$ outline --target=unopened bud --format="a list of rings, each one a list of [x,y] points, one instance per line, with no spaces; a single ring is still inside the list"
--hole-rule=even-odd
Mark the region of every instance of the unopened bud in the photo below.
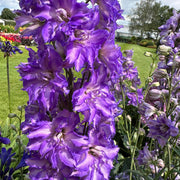
[[[158,49],[160,54],[162,55],[166,55],[164,56],[168,55],[171,50],[171,47],[169,46],[164,45],[160,45]]]
[[[145,136],[145,130],[142,128],[140,128],[139,131],[139,135],[143,136],[144,134]]]
[[[18,106],[18,110],[21,111],[22,111],[22,106]]]
[[[16,141],[17,143],[22,144],[23,144],[20,136],[17,136]]]
[[[130,123],[132,121],[131,117],[128,115],[127,114],[127,119]]]
[[[166,167],[165,166],[164,161],[162,159],[158,159],[157,161],[157,165],[162,168]]]
[[[153,77],[159,79],[167,77],[167,71],[164,69],[156,69],[153,74]]]
[[[174,104],[174,105],[178,105],[178,99],[176,98],[170,98],[170,102]]]
[[[159,60],[161,61],[165,61],[166,59],[167,58],[163,55],[159,55]]]
[[[151,89],[148,94],[149,98],[152,100],[159,100],[157,99],[161,98],[162,93],[161,90],[155,89]]]
[[[140,104],[139,108],[140,112],[146,116],[147,117],[149,117],[153,115],[157,110],[155,107],[145,102],[144,102]]]
[[[152,53],[151,53],[147,51],[143,54],[148,57],[152,57]]]
[[[169,94],[169,90],[165,89],[162,89],[162,91],[163,95],[168,96]]]
[[[10,118],[14,118],[18,116],[17,115],[13,113],[12,113],[8,114],[9,119]]]
[[[160,83],[158,82],[153,82],[151,85],[151,87],[159,87],[160,85]]]

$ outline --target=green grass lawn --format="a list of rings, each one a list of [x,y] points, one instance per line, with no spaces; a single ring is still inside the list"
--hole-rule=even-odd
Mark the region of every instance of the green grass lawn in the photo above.
[[[19,113],[17,109],[18,106],[23,105],[27,103],[28,97],[27,93],[21,90],[22,88],[22,81],[20,81],[20,76],[15,67],[19,65],[21,61],[22,62],[26,62],[28,57],[28,53],[26,49],[25,48],[21,48],[21,49],[23,52],[23,54],[16,53],[18,54],[12,55],[9,59],[10,79],[10,85],[12,108],[12,112],[15,113]],[[8,104],[7,82],[6,59],[1,51],[0,52],[0,121],[1,123],[0,124],[4,124],[5,120],[6,121],[8,113],[9,113]]]
[[[135,66],[137,67],[142,84],[141,86],[144,86],[145,81],[149,74],[150,70],[150,66],[152,62],[152,59],[150,57],[146,57],[144,54],[146,51],[151,52],[155,57],[156,49],[148,48],[144,47],[134,44],[121,43],[117,43],[121,48],[122,52],[124,50],[133,49],[133,51],[134,51],[132,60],[135,62]],[[157,65],[157,62],[156,63]]]
[[[23,52],[23,54],[16,54],[11,57],[9,62],[10,64],[10,81],[11,91],[12,111],[14,113],[18,113],[17,107],[21,105],[27,104],[28,98],[28,97],[27,93],[21,90],[22,88],[22,81],[20,81],[20,76],[15,67],[21,63],[22,62],[26,62],[28,57],[28,53],[26,49],[24,48],[20,48]],[[132,44],[121,43],[117,43],[121,48],[122,50],[133,49],[134,51],[133,57],[133,61],[135,61],[135,66],[137,66],[142,83],[142,87],[143,85],[145,80],[148,75],[150,69],[151,59],[152,58],[145,57],[144,54],[145,51],[149,51],[155,53],[155,49],[147,48]],[[4,121],[6,121],[8,113],[8,100],[7,85],[6,64],[6,60],[3,56],[3,53],[0,52],[0,120],[2,125]]]

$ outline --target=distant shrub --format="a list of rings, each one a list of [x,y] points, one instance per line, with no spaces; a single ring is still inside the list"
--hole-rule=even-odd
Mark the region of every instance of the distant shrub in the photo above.
[[[154,47],[155,45],[153,40],[144,39],[140,41],[139,45],[146,47],[150,46]]]
[[[5,21],[5,25],[9,25],[14,26],[16,25],[16,23],[12,21],[11,22],[7,21]]]
[[[131,43],[136,44],[137,38],[134,36],[132,36],[131,39]]]
[[[152,41],[148,41],[146,45],[147,46],[154,46],[154,42],[151,40]]]

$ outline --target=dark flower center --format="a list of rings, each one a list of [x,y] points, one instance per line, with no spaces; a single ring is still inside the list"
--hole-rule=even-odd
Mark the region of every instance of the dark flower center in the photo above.
[[[165,133],[166,132],[170,129],[169,128],[168,126],[164,124],[164,126],[163,124],[160,128],[161,132]]]

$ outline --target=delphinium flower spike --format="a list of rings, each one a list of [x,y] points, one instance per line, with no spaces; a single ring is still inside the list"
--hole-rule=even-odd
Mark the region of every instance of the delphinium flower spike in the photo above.
[[[17,10],[16,27],[24,25],[30,25],[21,33],[24,35],[33,36],[37,44],[38,52],[28,49],[30,56],[27,63],[21,63],[18,67],[23,83],[23,90],[28,91],[29,99],[26,109],[25,122],[22,123],[22,129],[29,139],[28,148],[31,153],[31,157],[26,161],[29,166],[30,174],[30,178],[34,180],[39,179],[85,179],[89,180],[100,179],[108,180],[110,171],[113,167],[113,160],[117,156],[119,149],[114,143],[112,139],[115,134],[115,117],[122,112],[114,95],[113,84],[120,80],[122,69],[122,54],[119,47],[114,43],[115,31],[119,27],[116,22],[120,18],[122,18],[122,11],[117,0],[113,1],[111,0],[105,1],[103,0],[83,2],[79,2],[75,0],[52,0],[28,1],[21,0],[20,3],[21,10]],[[74,77],[75,70],[82,76]]]

